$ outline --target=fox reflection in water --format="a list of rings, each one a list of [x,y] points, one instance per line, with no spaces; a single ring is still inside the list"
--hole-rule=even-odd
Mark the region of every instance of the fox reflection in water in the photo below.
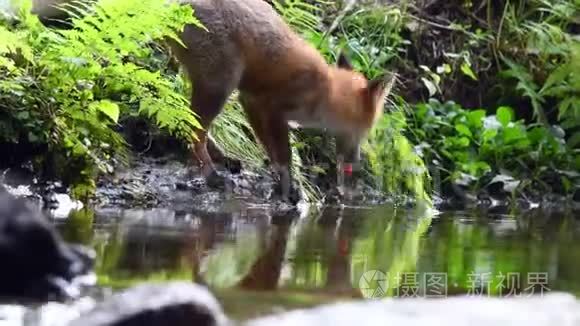
[[[326,283],[324,287],[327,291],[342,291],[351,295],[360,296],[359,292],[352,288],[350,281],[350,234],[349,223],[352,219],[346,221],[341,218],[340,210],[328,208],[322,211],[315,221],[321,234],[323,247],[317,255],[305,259],[312,259],[316,262],[325,261],[328,265],[326,269]],[[268,236],[261,239],[260,253],[245,276],[239,282],[239,287],[250,290],[275,290],[285,277],[281,276],[288,249],[289,237],[294,225],[298,222],[295,214],[287,214],[285,215],[274,215]],[[297,267],[306,256],[293,254],[288,259],[288,264]]]
[[[202,213],[190,214],[169,212],[172,217],[156,216],[157,221],[173,219],[175,225],[160,226],[151,221],[102,226],[100,232],[110,233],[104,254],[108,262],[99,268],[99,273],[107,275],[107,279],[148,278],[156,276],[182,279],[187,277],[198,283],[220,287],[231,287],[249,290],[276,290],[281,284],[296,287],[305,282],[308,287],[314,286],[325,292],[359,297],[360,293],[351,286],[350,258],[353,234],[357,221],[361,220],[355,210],[346,212],[340,209],[329,208],[302,219],[296,210],[272,214],[261,209],[247,210],[232,214],[220,213]],[[228,280],[215,276],[228,273],[227,268],[233,269]],[[311,275],[309,266],[321,269]],[[235,252],[231,257],[224,254],[228,249]],[[219,259],[227,260],[220,264]]]

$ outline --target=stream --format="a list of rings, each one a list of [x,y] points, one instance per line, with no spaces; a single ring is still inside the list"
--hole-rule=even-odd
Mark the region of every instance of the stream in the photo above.
[[[81,208],[60,199],[61,207],[51,211],[50,220],[67,242],[88,246],[96,251],[95,273],[97,286],[88,288],[79,300],[62,304],[53,303],[33,306],[0,305],[0,326],[53,326],[65,324],[113,294],[139,284],[175,281],[192,281],[207,286],[220,302],[227,316],[237,320],[245,320],[274,313],[348,299],[409,298],[442,298],[457,295],[508,297],[527,296],[561,291],[580,296],[580,221],[576,210],[535,207],[511,212],[505,207],[495,207],[437,211],[420,205],[396,205],[387,201],[368,202],[365,206],[315,207],[302,206],[298,209],[282,209],[269,204],[265,190],[270,188],[269,180],[257,174],[246,174],[239,177],[232,197],[205,191],[194,181],[186,183],[186,165],[170,162],[161,164],[138,164],[99,187],[103,204],[94,209]],[[24,185],[26,180],[13,178],[12,192],[37,199]]]
[[[574,215],[533,210],[519,215],[490,213],[483,211],[449,211],[435,215],[428,210],[420,208],[400,208],[387,204],[371,207],[308,209],[283,213],[272,213],[265,207],[244,207],[232,212],[196,213],[166,209],[119,209],[74,211],[67,219],[53,219],[66,241],[92,246],[97,252],[96,271],[100,290],[114,291],[145,282],[162,282],[170,280],[191,280],[208,286],[217,296],[229,316],[241,320],[289,309],[312,306],[340,299],[394,297],[443,297],[458,294],[485,296],[521,296],[559,291],[580,295],[580,223]]]

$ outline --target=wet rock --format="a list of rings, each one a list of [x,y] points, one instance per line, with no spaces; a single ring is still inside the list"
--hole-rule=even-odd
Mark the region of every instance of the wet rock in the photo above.
[[[185,282],[173,282],[175,283],[141,285],[116,294],[99,305],[94,309],[69,323],[68,326],[153,326],[168,325],[177,326],[181,325],[212,326],[225,326],[231,323],[225,315],[219,303],[211,293],[203,286]]]
[[[209,188],[204,179],[191,163],[161,158],[142,157],[126,170],[117,172],[114,178],[103,178],[99,184],[97,191],[97,202],[99,207],[125,207],[129,208],[146,207],[176,207],[184,210],[199,209],[201,205],[214,212],[223,206],[222,202],[237,200],[243,205],[264,205],[279,206],[280,197],[276,195],[275,189],[277,184],[273,175],[266,170],[257,171],[245,169],[231,173],[226,170],[219,172],[231,181],[225,190],[217,190]],[[383,193],[366,184],[357,184],[355,194],[351,201],[357,205],[374,205],[385,202],[390,198]],[[327,200],[332,197],[323,195]],[[330,204],[336,203],[331,200]]]
[[[31,172],[20,168],[9,168],[0,172],[0,186],[2,187],[11,194],[18,197],[25,198],[43,205],[43,198],[42,194],[38,189],[37,181]]]
[[[50,213],[52,217],[59,218],[67,218],[73,210],[81,210],[84,206],[80,201],[74,200],[66,193],[54,193],[49,197],[51,201],[52,205],[50,208]]]
[[[93,251],[84,247],[65,244],[51,224],[42,217],[38,209],[33,209],[26,200],[15,198],[7,192],[0,189],[0,266],[0,296],[6,300],[18,299],[40,301],[51,299],[63,299],[77,296],[84,281],[83,277],[91,273],[95,255]]]
[[[554,193],[549,193],[544,195],[540,204],[543,209],[558,210],[567,207],[569,203],[569,200],[565,196]]]
[[[491,196],[499,200],[507,200],[516,189],[521,184],[521,180],[518,180],[509,175],[505,174],[498,174],[493,177],[484,188]]]
[[[62,182],[51,180],[41,180],[33,174],[31,167],[27,168],[19,167],[21,168],[11,168],[3,170],[0,174],[0,184],[13,196],[26,199],[37,206],[50,211],[51,215],[55,217],[62,218],[66,217],[74,209],[79,209],[83,207],[82,203],[72,200],[68,194],[69,190]]]
[[[367,325],[402,325],[406,326],[443,325],[456,325],[533,326],[543,326],[556,325],[565,326],[580,325],[580,303],[572,295],[561,293],[552,293],[542,296],[511,298],[469,297],[462,296],[443,299],[390,299],[378,301],[356,302],[341,303],[309,309],[292,311],[276,315],[268,316],[248,321],[244,326],[274,326],[299,325],[304,326],[327,325],[339,326],[354,325],[362,326]]]
[[[176,185],[175,184],[177,190],[184,191],[188,189],[188,187],[187,183],[183,182],[177,182]]]
[[[199,178],[195,178],[187,182],[187,188],[185,189],[188,189],[194,192],[201,192],[202,190],[206,188],[205,181],[201,177]]]

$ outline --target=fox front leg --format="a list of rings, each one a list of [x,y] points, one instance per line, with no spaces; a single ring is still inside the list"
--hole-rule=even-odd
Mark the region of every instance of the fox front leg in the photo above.
[[[337,159],[337,185],[336,189],[339,199],[352,199],[353,195],[352,192],[355,185],[354,178],[358,175],[358,171],[360,167],[360,143],[359,138],[351,135],[339,135],[336,137]]]
[[[270,156],[273,162],[273,167],[279,179],[277,184],[276,193],[281,196],[283,200],[295,205],[300,201],[301,197],[300,193],[297,187],[295,187],[291,169],[291,149],[289,139],[288,128],[286,124],[280,124],[286,127],[279,132],[276,132],[277,137],[273,138],[275,146],[273,146]],[[282,132],[286,129],[286,133]]]
[[[300,201],[300,193],[293,184],[293,180],[291,170],[291,154],[288,123],[279,115],[268,112],[277,112],[270,109],[272,107],[269,102],[247,94],[242,93],[240,97],[241,102],[251,126],[257,138],[264,148],[270,160],[272,167],[278,178],[276,186],[274,190],[275,194],[281,196],[282,199],[295,205]]]

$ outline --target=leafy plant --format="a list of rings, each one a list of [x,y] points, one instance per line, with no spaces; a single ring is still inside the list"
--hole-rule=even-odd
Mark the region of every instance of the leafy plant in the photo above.
[[[421,157],[417,155],[411,143],[402,133],[406,127],[406,119],[403,111],[398,111],[388,115],[384,115],[371,132],[363,148],[368,158],[368,162],[369,170],[377,181],[376,185],[394,195],[403,194],[411,195],[415,198],[430,202],[430,175]]]
[[[45,27],[30,11],[32,1],[22,1],[16,21],[4,20],[0,26],[0,36],[7,42],[0,46],[0,103],[4,116],[1,123],[8,126],[1,135],[0,141],[18,143],[22,146],[35,143],[47,144],[49,153],[43,157],[53,157],[56,164],[56,174],[74,185],[73,194],[86,199],[94,188],[94,179],[98,173],[111,172],[115,164],[126,160],[126,143],[117,131],[120,115],[138,114],[150,119],[160,127],[175,136],[191,141],[198,123],[189,109],[187,99],[175,91],[174,81],[138,63],[151,55],[153,40],[167,37],[177,39],[176,33],[186,24],[201,26],[194,17],[191,7],[154,0],[130,0],[126,1],[102,0],[91,3],[80,3],[63,8],[72,15],[71,29],[61,30]],[[41,165],[51,164],[45,158]]]
[[[374,78],[383,74],[386,67],[400,56],[407,41],[400,35],[405,22],[406,5],[403,1],[403,6],[397,5],[378,7],[359,8],[345,17],[339,24],[335,35],[329,37],[329,42],[337,49],[344,49],[352,59],[353,66],[358,70],[363,72],[369,78]]]
[[[466,178],[475,182],[489,180],[498,175],[507,175],[518,180],[531,180],[529,186],[538,185],[548,191],[563,185],[567,192],[573,190],[569,185],[580,181],[576,172],[580,167],[578,163],[578,153],[569,150],[561,133],[554,132],[540,124],[525,125],[522,120],[516,120],[514,110],[504,106],[497,109],[494,115],[487,115],[485,110],[467,110],[453,102],[440,103],[436,100],[431,100],[427,103],[418,104],[412,116],[410,134],[425,160],[442,171],[447,182],[459,182]],[[554,174],[558,175],[561,181],[556,184],[544,182]],[[555,131],[560,127],[554,126]]]
[[[561,122],[563,128],[571,132],[568,142],[570,148],[580,148],[580,133],[578,130],[580,127],[580,42],[576,42],[572,46],[569,58],[552,72],[548,77],[539,92],[541,96],[554,98],[558,99],[558,118]]]
[[[580,41],[568,32],[570,25],[575,24],[580,10],[580,5],[577,1],[561,0],[553,2],[542,0],[535,0],[524,3],[506,3],[503,18],[506,22],[505,27],[498,39],[498,47],[507,68],[501,72],[503,77],[517,80],[515,90],[529,99],[534,110],[534,114],[542,124],[548,124],[547,112],[554,108],[558,110],[558,119],[566,129],[573,132],[578,123],[580,116],[578,91],[580,84],[577,76],[580,71],[578,60],[580,56]],[[580,141],[580,135],[576,134],[569,137],[571,147],[577,146]],[[552,99],[558,103],[554,106],[550,104]]]

